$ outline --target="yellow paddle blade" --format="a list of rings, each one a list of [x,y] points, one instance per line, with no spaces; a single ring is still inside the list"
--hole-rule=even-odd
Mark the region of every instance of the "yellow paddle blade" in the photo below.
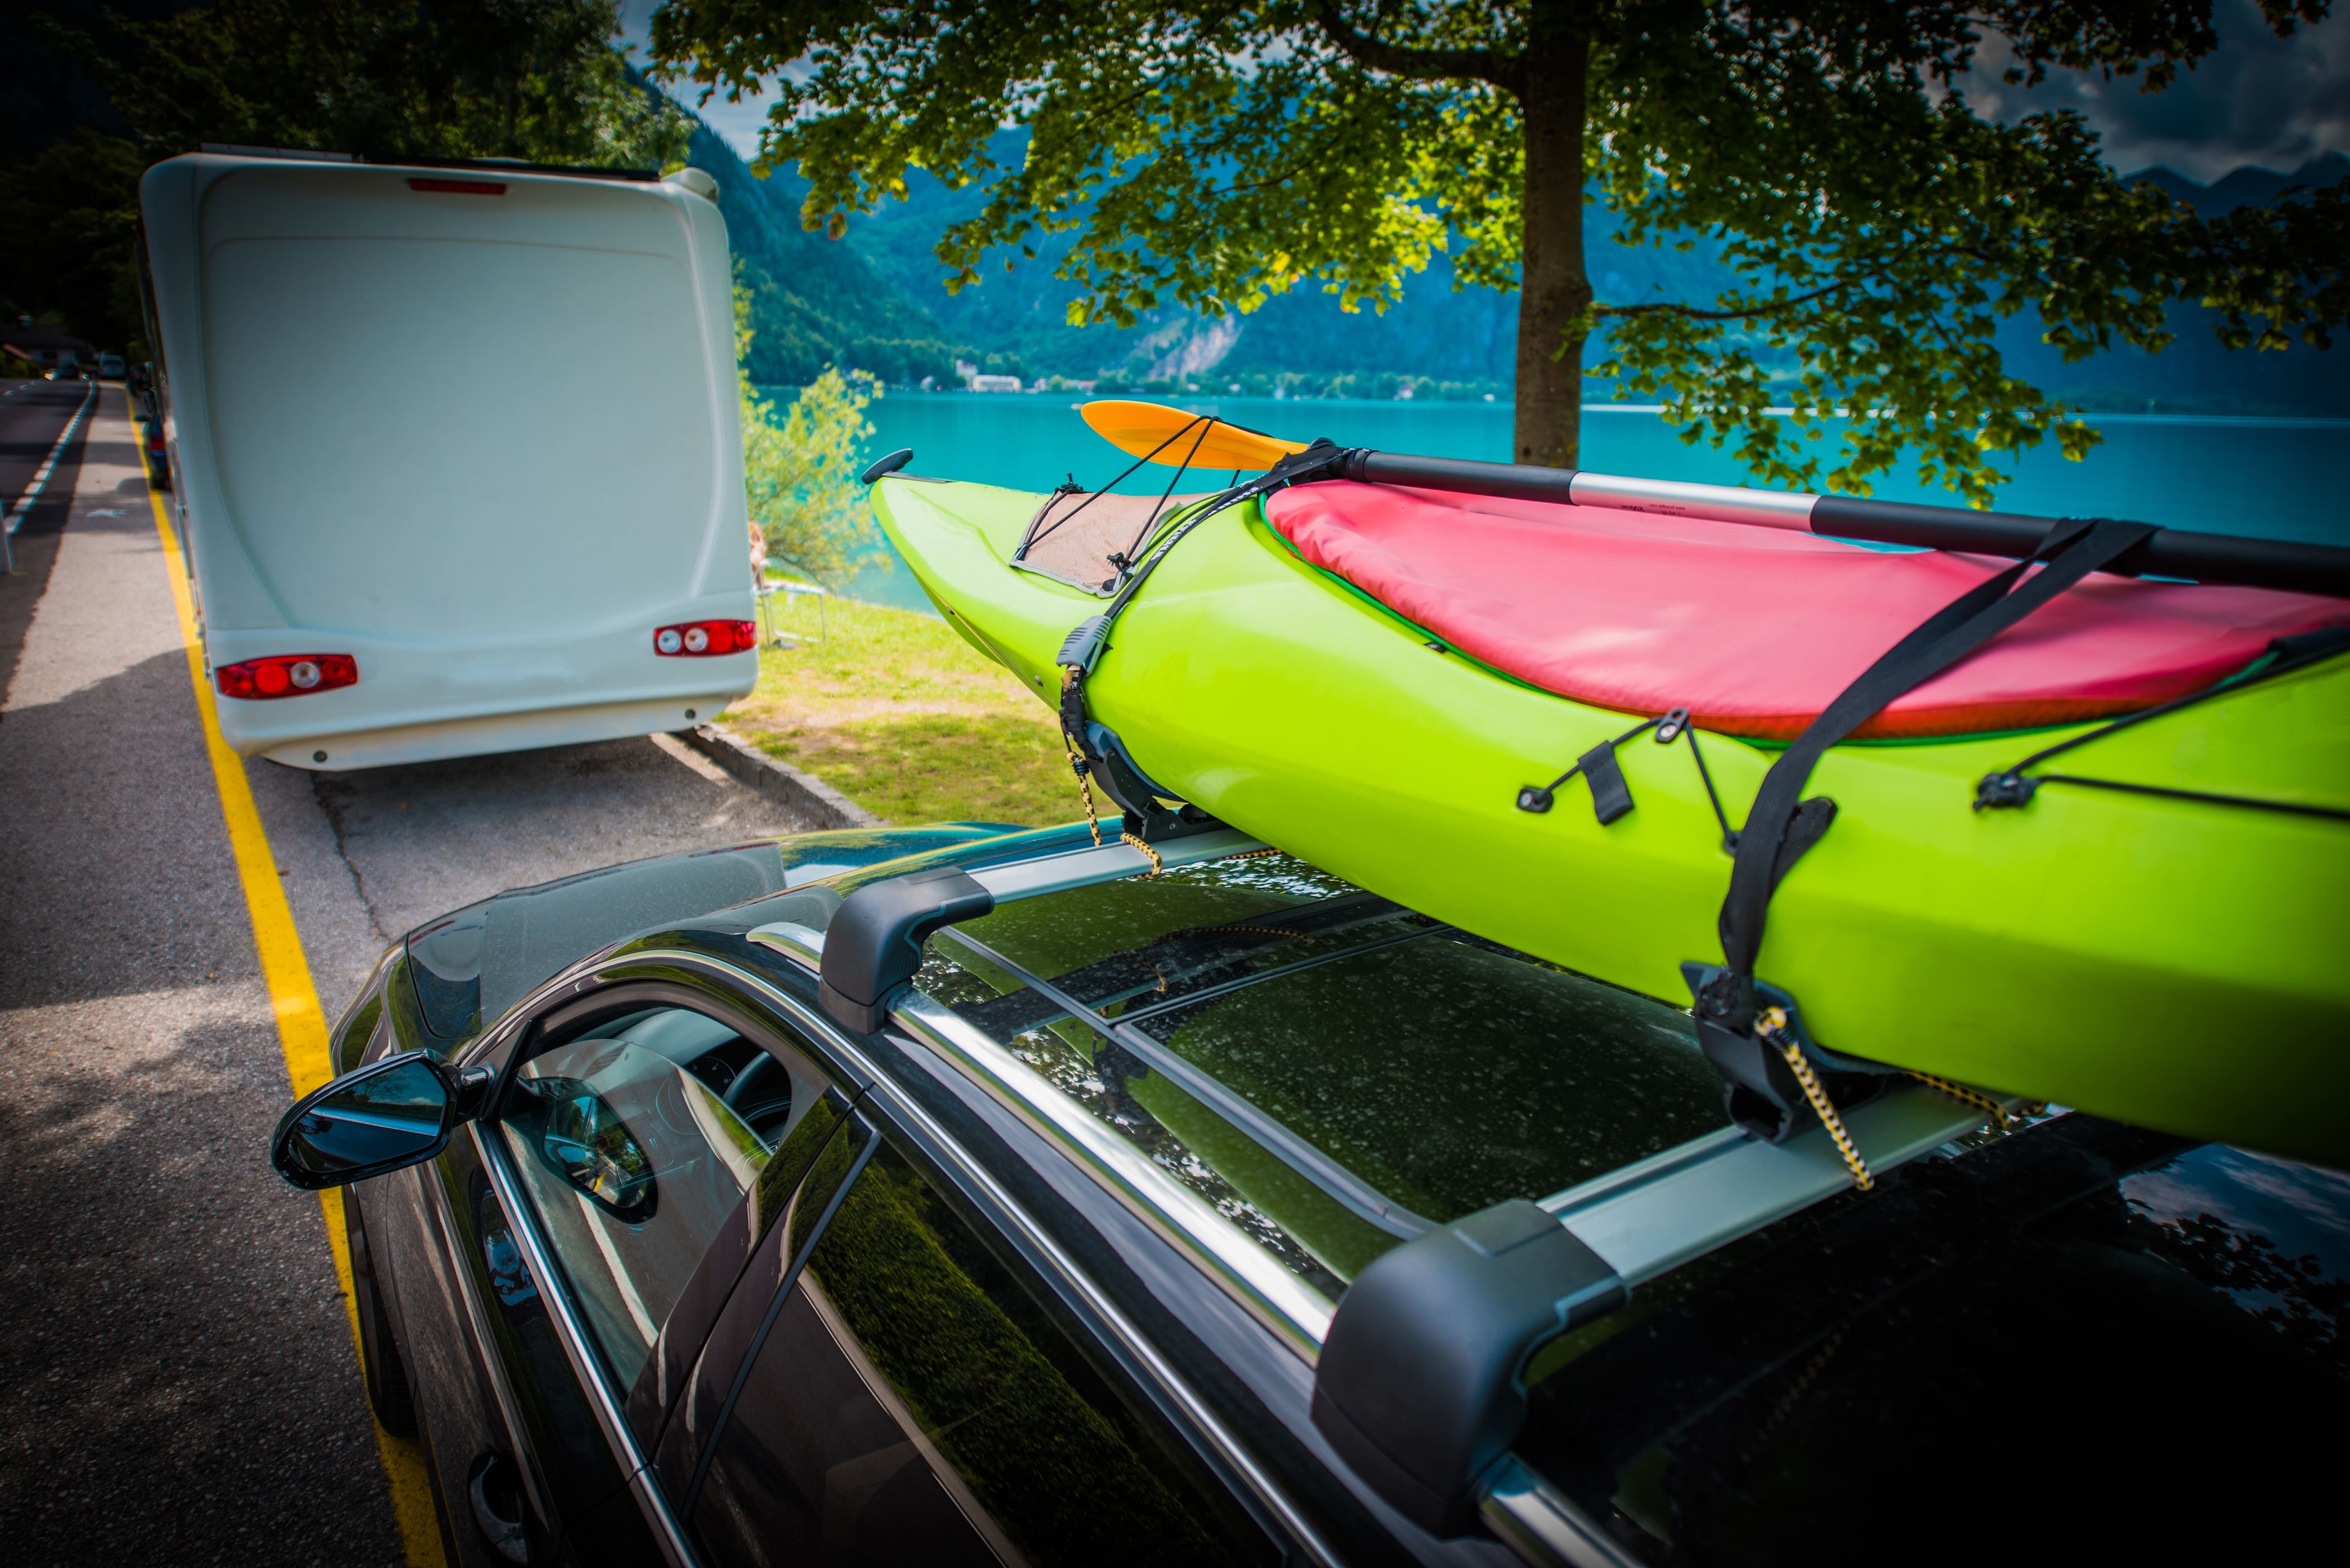
[[[1306,449],[1306,443],[1284,441],[1212,418],[1147,402],[1103,399],[1084,404],[1081,415],[1096,432],[1128,454],[1169,465],[1219,469],[1262,470]]]

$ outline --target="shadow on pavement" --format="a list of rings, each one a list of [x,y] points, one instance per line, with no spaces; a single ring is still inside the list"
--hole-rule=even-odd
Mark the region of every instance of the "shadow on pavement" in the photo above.
[[[289,1093],[265,995],[251,976],[90,1003],[21,1009],[0,1017],[7,1075],[0,1079],[0,1140],[10,1152],[10,1201],[0,1209],[0,1534],[8,1562],[26,1563],[391,1564],[401,1561],[343,1304],[328,1254],[316,1197],[285,1186],[264,1163],[264,1143]]]

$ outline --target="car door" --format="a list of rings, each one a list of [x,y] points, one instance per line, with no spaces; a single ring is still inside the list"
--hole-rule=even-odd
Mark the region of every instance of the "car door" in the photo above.
[[[649,1514],[623,1496],[719,1309],[795,1181],[792,1135],[811,1121],[827,1085],[813,1064],[758,1015],[724,992],[666,983],[614,985],[553,1003],[487,1058],[504,1076],[498,1104],[429,1168],[425,1184],[487,1398],[464,1443],[446,1441],[438,1421],[427,1431],[453,1532],[496,1562],[648,1562],[664,1556],[658,1508]]]
[[[476,1127],[453,1137],[443,1153],[411,1174],[392,1177],[367,1215],[370,1237],[385,1234],[419,1421],[450,1543],[461,1563],[486,1568],[578,1561],[558,1546],[563,1527],[625,1487],[626,1471],[599,1430],[596,1408],[564,1350],[559,1329],[486,1164]]]
[[[798,1564],[1214,1564],[1270,1560],[1271,1544],[1197,1463],[1153,1408],[1119,1383],[1054,1314],[1045,1284],[974,1215],[964,1214],[868,1102],[832,1141],[801,1188],[775,1251],[789,1256],[781,1294],[761,1304],[748,1287],[730,1305],[660,1447],[660,1480],[712,1568]]]

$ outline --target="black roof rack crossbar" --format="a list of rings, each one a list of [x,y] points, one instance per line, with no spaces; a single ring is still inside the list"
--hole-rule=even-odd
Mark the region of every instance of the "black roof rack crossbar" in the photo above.
[[[1524,1418],[1523,1369],[1541,1345],[1624,1304],[1635,1286],[1851,1186],[1849,1168],[1822,1127],[1773,1145],[1728,1127],[1535,1203],[1515,1199],[1444,1225],[1381,1256],[1353,1282],[1335,1313],[1317,1367],[1312,1416],[1317,1428],[1386,1501],[1434,1533],[1465,1531]],[[1982,1125],[1981,1108],[1920,1086],[1896,1090],[1846,1114],[1846,1129],[1873,1169],[1887,1170]]]
[[[2194,1146],[2193,1141],[2087,1116],[2067,1116],[2031,1138],[2001,1140],[1952,1163],[1945,1180],[1892,1188],[1861,1205],[1822,1209],[1816,1241],[1752,1260],[1730,1278],[1711,1277],[1646,1321],[1636,1344],[1618,1343],[1609,1351],[1620,1367],[1612,1377],[1643,1387],[1648,1422],[1595,1421],[1591,1437],[1605,1429],[1587,1459],[1611,1469],[1654,1445],[1674,1446],[1688,1428],[1751,1388],[1757,1368],[1798,1366],[1818,1349],[1827,1321],[1847,1324],[2012,1250],[2020,1231],[2136,1171],[2159,1167]],[[1954,1226],[1953,1215],[1971,1210],[1974,1222]]]
[[[1851,1172],[1822,1128],[1815,1127],[1779,1146],[1754,1139],[1730,1127],[1540,1200],[1538,1204],[1604,1256],[1629,1285],[1644,1282],[1851,1186]],[[1981,1108],[1920,1085],[1895,1090],[1842,1115],[1849,1134],[1873,1171],[1898,1167],[1983,1124],[1987,1116]]]
[[[1408,1241],[1433,1230],[1434,1224],[1367,1183],[1211,1074],[1146,1034],[1106,1017],[962,930],[948,929],[941,933],[1024,984],[1108,1040],[1128,1051],[1260,1145],[1308,1182],[1358,1218],[1390,1235]],[[1299,965],[1269,971],[1264,978],[1294,971]]]
[[[843,1026],[862,1033],[879,1030],[896,997],[905,992],[920,962],[920,940],[939,926],[975,916],[983,908],[1146,873],[1170,870],[1269,847],[1243,832],[1222,828],[1169,841],[1150,854],[1122,842],[1074,847],[961,869],[943,865],[856,886],[822,930],[787,919],[752,928],[745,940],[783,953],[818,975],[827,1009]],[[964,879],[916,888],[909,885],[951,867]]]

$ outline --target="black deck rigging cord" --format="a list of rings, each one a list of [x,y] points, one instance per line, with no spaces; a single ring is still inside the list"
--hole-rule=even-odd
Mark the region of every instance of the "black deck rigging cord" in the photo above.
[[[1635,804],[1614,753],[1626,742],[1653,729],[1657,744],[1668,745],[1685,738],[1721,830],[1722,849],[1734,854],[1740,836],[1730,825],[1719,794],[1703,758],[1695,724],[1687,707],[1677,707],[1593,747],[1548,785],[1523,785],[1514,803],[1520,810],[1534,814],[1547,813],[1555,802],[1555,791],[1579,774],[1587,778],[1597,822],[1606,826],[1629,812]]]
[[[2027,774],[2024,771],[2062,753],[2140,722],[2175,711],[2214,697],[2230,694],[2350,651],[2350,628],[2330,627],[2273,639],[2263,660],[2248,670],[2208,688],[2125,716],[2041,751],[2005,769],[1983,776],[1972,805],[1975,810],[2022,807],[2030,802],[2042,784],[2055,783],[2350,822],[2350,810],[2060,774]]]
[[[1170,483],[1126,553],[1112,552],[1107,558],[1123,574],[1128,570],[1152,530],[1166,519],[1162,510],[1198,450],[1217,421],[1212,416],[1201,414],[1139,458],[1109,482],[1041,531],[1035,526],[1046,514],[1041,511],[1011,558],[1015,562],[1022,561],[1032,548],[1143,466],[1195,429],[1199,431]],[[1068,483],[1055,489],[1055,494],[1083,493],[1071,476]]]

